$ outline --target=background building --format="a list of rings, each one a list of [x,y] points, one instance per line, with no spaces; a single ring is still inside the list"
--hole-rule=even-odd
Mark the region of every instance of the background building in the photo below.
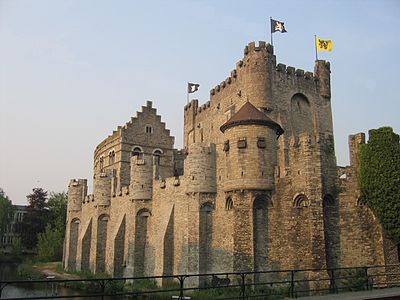
[[[21,205],[12,205],[13,209],[13,217],[10,223],[8,224],[7,225],[3,234],[1,237],[1,243],[0,252],[7,253],[11,253],[16,243],[20,243],[19,238],[20,238],[20,234],[19,234],[17,229],[18,223],[22,222],[24,216],[27,212],[27,206]]]

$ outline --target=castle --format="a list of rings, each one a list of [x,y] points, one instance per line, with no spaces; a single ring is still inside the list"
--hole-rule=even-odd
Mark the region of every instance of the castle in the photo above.
[[[64,267],[68,269],[108,273],[114,276],[142,276],[302,268],[318,268],[375,265],[398,263],[399,251],[384,235],[380,225],[371,212],[362,202],[358,182],[359,146],[366,141],[363,133],[349,136],[350,167],[337,167],[335,155],[331,105],[330,63],[320,60],[316,60],[314,72],[308,72],[276,62],[272,46],[263,42],[251,42],[244,48],[244,56],[227,78],[210,91],[210,100],[201,106],[194,99],[184,107],[184,150],[174,149],[174,140],[150,101],[127,123],[116,130],[97,146],[94,153],[94,182],[93,195],[87,195],[87,183],[85,179],[71,180],[68,189],[68,210],[64,257]]]

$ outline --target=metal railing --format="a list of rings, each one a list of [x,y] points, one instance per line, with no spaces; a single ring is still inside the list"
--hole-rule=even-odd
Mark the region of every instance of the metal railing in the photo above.
[[[120,278],[77,279],[69,280],[54,279],[38,280],[12,280],[0,281],[0,299],[71,299],[75,298],[98,299],[144,299],[241,299],[268,299],[268,297],[286,297],[295,298],[302,296],[317,294],[339,293],[344,291],[371,290],[377,288],[400,286],[400,264],[391,265],[324,269],[301,269],[254,272],[236,272],[205,274],[196,274],[161,276]],[[38,293],[18,298],[6,296],[8,287],[26,287]]]

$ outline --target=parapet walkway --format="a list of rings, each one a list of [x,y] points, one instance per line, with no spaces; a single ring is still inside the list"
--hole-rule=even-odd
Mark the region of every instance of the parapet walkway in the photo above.
[[[350,292],[317,296],[299,297],[298,300],[357,300],[370,300],[374,299],[393,300],[400,300],[400,287],[395,287],[397,288],[392,288],[378,289],[370,291],[364,291]]]

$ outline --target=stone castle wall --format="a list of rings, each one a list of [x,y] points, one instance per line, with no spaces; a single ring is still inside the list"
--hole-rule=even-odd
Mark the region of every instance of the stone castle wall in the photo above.
[[[200,106],[195,99],[184,107],[184,150],[173,149],[174,140],[149,101],[126,125],[120,127],[96,147],[94,155],[94,195],[87,195],[86,180],[71,180],[68,195],[68,209],[64,264],[65,268],[109,273],[115,276],[140,276],[202,273],[300,268],[326,268],[385,263],[394,253],[385,254],[385,240],[380,226],[369,209],[359,201],[358,170],[358,145],[364,142],[361,134],[350,137],[351,166],[337,170],[334,148],[330,85],[330,64],[324,61],[316,61],[314,73],[278,64],[271,45],[261,42],[248,44],[244,51],[244,57],[226,79],[210,91],[210,100]],[[249,102],[253,109],[284,129],[281,136],[270,126],[248,119],[221,132],[220,127],[233,117]],[[196,285],[205,283],[200,279],[191,279],[190,284]],[[347,178],[339,178],[344,173]]]

